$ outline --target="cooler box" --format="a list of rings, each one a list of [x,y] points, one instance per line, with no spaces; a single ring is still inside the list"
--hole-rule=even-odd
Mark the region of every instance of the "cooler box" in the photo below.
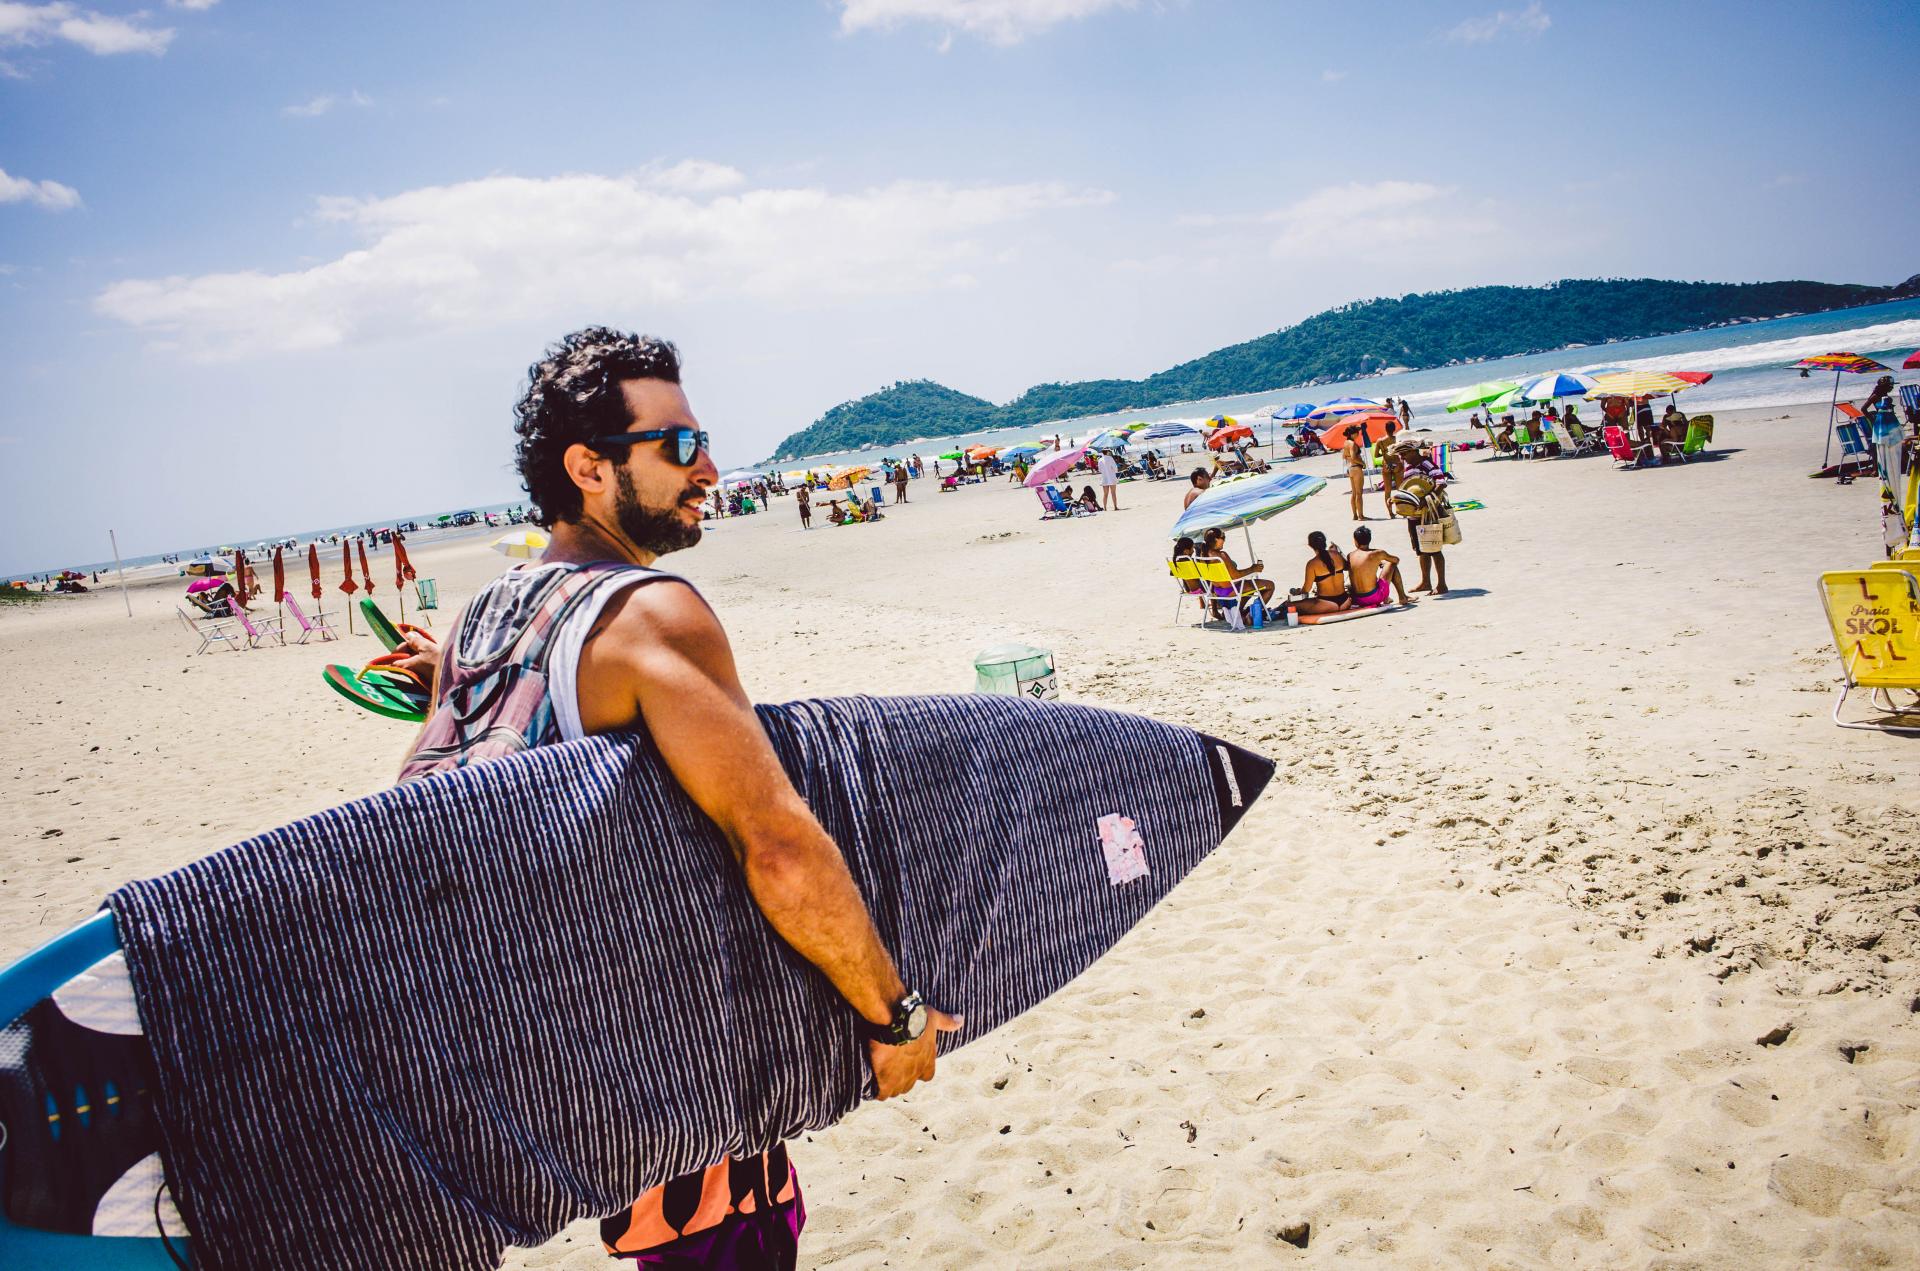
[[[974,659],[976,674],[975,691],[1019,695],[1038,700],[1053,700],[1058,696],[1055,666],[1052,651],[1019,644],[998,645],[982,651]]]

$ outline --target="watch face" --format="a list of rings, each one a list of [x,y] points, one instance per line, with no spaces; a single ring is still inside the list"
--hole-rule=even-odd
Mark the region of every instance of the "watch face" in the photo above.
[[[908,1014],[905,1022],[907,1035],[910,1040],[916,1040],[924,1033],[928,1020],[927,1009],[924,1004],[916,1004]]]

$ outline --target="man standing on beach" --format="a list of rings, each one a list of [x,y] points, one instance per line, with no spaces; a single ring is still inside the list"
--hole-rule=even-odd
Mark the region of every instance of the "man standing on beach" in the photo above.
[[[926,1006],[901,980],[838,849],[790,783],[739,681],[728,640],[714,612],[688,582],[652,567],[659,556],[699,542],[703,501],[719,477],[685,394],[673,344],[600,327],[569,334],[536,364],[517,410],[517,466],[551,542],[540,561],[507,572],[484,587],[456,620],[441,650],[415,636],[410,647],[459,670],[449,684],[435,670],[432,711],[401,774],[405,780],[520,748],[497,740],[505,733],[526,747],[643,728],[686,793],[725,833],[755,903],[773,928],[835,986],[856,1016],[880,1098],[895,1096],[934,1076],[936,1035],[962,1023]],[[652,1267],[793,1268],[805,1210],[783,1145],[753,1158],[727,1158],[654,1189],[600,1227],[608,1253]],[[508,713],[488,703],[524,699],[528,687],[542,687],[544,698]],[[520,640],[539,623],[542,639]]]
[[[909,475],[907,466],[903,463],[895,465],[893,471],[894,483],[896,491],[896,502],[903,504],[907,502],[907,490]]]
[[[1102,449],[1096,464],[1102,490],[1102,510],[1118,510],[1117,497],[1118,465],[1111,450]]]
[[[808,484],[802,483],[796,488],[795,495],[803,530],[810,529],[811,519],[811,501],[810,488]]]

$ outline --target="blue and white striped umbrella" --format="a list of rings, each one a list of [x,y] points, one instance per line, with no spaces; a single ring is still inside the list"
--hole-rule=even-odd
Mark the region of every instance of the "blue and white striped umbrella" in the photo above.
[[[1203,430],[1190,423],[1177,420],[1171,420],[1153,424],[1136,434],[1135,441],[1164,440],[1185,437],[1199,437],[1204,435]]]
[[[1590,375],[1564,372],[1552,372],[1521,380],[1514,394],[1515,399],[1536,402],[1542,402],[1564,397],[1584,397],[1595,389],[1595,381]]]
[[[1357,397],[1343,397],[1324,403],[1310,411],[1304,418],[1315,420],[1330,419],[1367,410],[1380,408],[1382,404],[1376,400]]]
[[[1190,505],[1175,522],[1170,533],[1170,538],[1197,537],[1208,529],[1242,527],[1278,514],[1296,505],[1326,487],[1324,478],[1296,472],[1252,476],[1236,480],[1217,482]]]

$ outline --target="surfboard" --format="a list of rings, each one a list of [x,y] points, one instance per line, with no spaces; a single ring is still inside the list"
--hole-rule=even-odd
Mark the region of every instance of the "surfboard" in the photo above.
[[[589,738],[434,775],[297,822],[110,896],[109,910],[0,974],[0,1103],[9,1138],[0,1155],[0,1267],[167,1267],[190,1246],[196,1266],[254,1266],[295,1246],[308,1267],[492,1267],[506,1244],[538,1244],[571,1219],[622,1210],[644,1188],[735,1151],[751,1151],[837,1121],[866,1098],[864,1047],[837,992],[775,935],[751,900],[724,836],[685,797],[644,735]],[[968,1022],[942,1049],[973,1042],[1064,986],[1136,924],[1232,829],[1272,776],[1271,761],[1186,728],[1087,707],[980,696],[824,699],[757,708],[783,765],[841,852],[907,982]],[[558,1045],[569,1046],[566,1082],[523,1098],[515,1083]],[[449,1007],[476,1027],[428,1046],[401,1042]],[[553,968],[617,964],[620,993],[591,993]],[[176,1199],[193,1240],[162,1243],[151,1216]],[[603,1065],[645,1074],[636,1089],[599,1077]],[[305,1076],[287,1069],[289,1055],[327,1055]],[[315,931],[331,933],[323,956],[298,946]],[[449,1116],[448,1085],[476,1092]],[[677,1033],[702,1039],[692,1054],[670,1044]]]
[[[1298,620],[1301,626],[1315,626],[1359,619],[1381,614],[1399,612],[1410,609],[1410,605],[1389,604],[1373,607],[1336,611],[1324,613],[1299,615]]]

